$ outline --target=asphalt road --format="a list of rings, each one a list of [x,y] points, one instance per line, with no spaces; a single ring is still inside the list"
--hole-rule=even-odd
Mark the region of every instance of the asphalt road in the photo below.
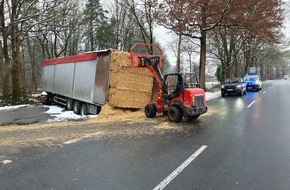
[[[5,110],[0,110],[0,125],[15,124],[25,124],[40,123],[44,123],[49,119],[55,118],[45,113],[43,113],[49,109],[49,108],[41,106],[25,106],[23,107],[13,109]]]
[[[25,190],[38,189],[102,189],[106,190],[125,189],[169,189],[177,189],[230,190],[254,190],[290,190],[290,184],[290,103],[290,81],[274,81],[266,83],[260,92],[250,92],[242,97],[233,97],[219,98],[208,101],[208,106],[212,114],[201,117],[193,123],[182,122],[176,125],[181,129],[172,133],[139,135],[131,137],[123,136],[105,139],[90,138],[66,145],[61,148],[41,149],[36,150],[32,149],[25,152],[26,156],[11,163],[0,166],[0,189],[21,189]],[[151,121],[143,127],[153,127]],[[121,121],[119,125],[125,125]]]

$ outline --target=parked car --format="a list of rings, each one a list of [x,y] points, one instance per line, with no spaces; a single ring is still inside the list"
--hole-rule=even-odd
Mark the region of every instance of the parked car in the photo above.
[[[288,80],[288,75],[284,75],[283,78],[283,80]]]
[[[262,88],[262,83],[259,75],[257,74],[247,74],[244,76],[244,80],[243,78],[245,85],[246,83],[246,89],[247,91],[251,90],[255,90],[260,91]]]
[[[246,94],[246,88],[245,83],[244,83],[242,78],[229,78],[225,80],[225,81],[221,86],[221,96],[224,97],[227,95],[230,95],[235,94],[241,96],[245,94]]]

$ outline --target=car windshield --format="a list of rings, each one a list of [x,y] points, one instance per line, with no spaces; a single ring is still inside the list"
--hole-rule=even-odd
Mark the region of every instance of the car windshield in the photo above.
[[[245,81],[254,81],[259,80],[259,76],[257,75],[246,75],[244,78]]]
[[[234,83],[240,83],[241,82],[239,78],[230,78],[232,79],[227,79],[225,80],[225,84]]]

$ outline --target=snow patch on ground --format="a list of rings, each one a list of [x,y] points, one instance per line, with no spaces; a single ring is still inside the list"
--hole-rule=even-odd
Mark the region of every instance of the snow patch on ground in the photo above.
[[[212,99],[220,97],[221,95],[220,91],[216,91],[218,92],[206,92],[206,99],[207,101]]]
[[[46,122],[57,122],[61,121],[76,120],[80,120],[89,118],[93,118],[98,117],[95,115],[81,116],[74,113],[72,112],[74,111],[67,111],[63,108],[55,105],[51,106],[44,106],[50,109],[44,113],[46,113],[56,118],[52,119],[50,119]]]

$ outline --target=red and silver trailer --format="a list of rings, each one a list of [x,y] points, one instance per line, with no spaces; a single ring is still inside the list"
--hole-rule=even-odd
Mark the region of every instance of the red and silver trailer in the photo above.
[[[101,106],[105,105],[107,101],[109,90],[109,84],[111,61],[111,50],[106,50],[104,51],[97,51],[73,56],[56,58],[43,61],[42,79],[43,89],[44,91],[40,98],[43,104],[50,104],[54,102],[64,105],[67,110],[73,110],[77,114],[85,115],[90,114],[97,114],[100,112]]]

